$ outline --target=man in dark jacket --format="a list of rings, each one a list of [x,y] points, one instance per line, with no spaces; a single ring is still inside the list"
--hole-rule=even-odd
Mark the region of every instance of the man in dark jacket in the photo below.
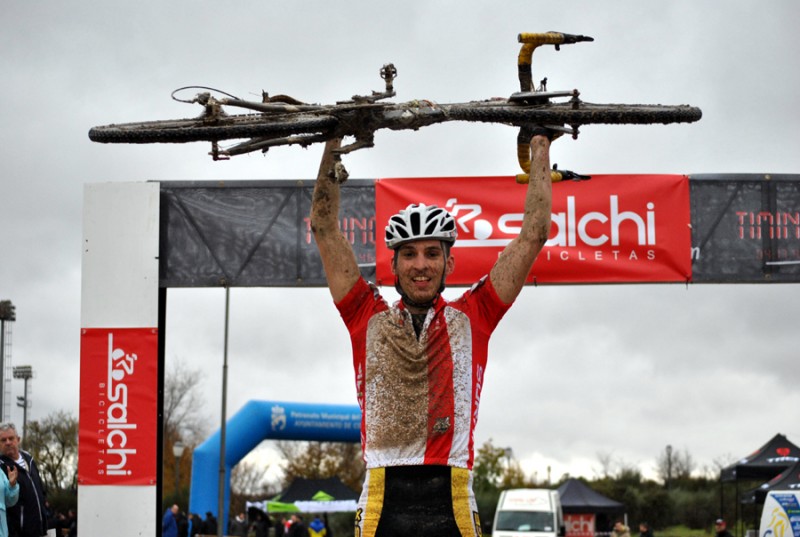
[[[19,448],[20,438],[13,423],[0,423],[0,461],[5,472],[7,466],[16,465],[18,472],[18,482],[20,486],[20,495],[19,500],[15,506],[7,508],[7,520],[9,532],[9,537],[39,537],[46,535],[48,527],[45,506],[46,497],[37,467],[31,455]]]

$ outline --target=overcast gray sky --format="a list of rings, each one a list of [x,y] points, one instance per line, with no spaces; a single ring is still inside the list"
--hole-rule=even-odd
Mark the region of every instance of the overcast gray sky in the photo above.
[[[214,163],[205,144],[129,146],[91,144],[86,135],[92,125],[193,116],[198,111],[169,99],[172,89],[193,84],[217,87],[242,96],[285,93],[310,102],[331,102],[382,88],[378,68],[389,61],[398,66],[397,100],[425,99],[452,102],[508,95],[516,90],[517,33],[553,30],[591,35],[596,42],[536,52],[533,77],[548,76],[550,89],[579,89],[585,101],[693,104],[703,108],[703,121],[690,126],[586,127],[579,140],[558,140],[551,160],[584,173],[800,173],[797,93],[800,7],[795,0],[683,0],[653,3],[630,0],[547,2],[537,0],[365,2],[54,1],[5,3],[0,24],[0,71],[4,78],[0,103],[0,297],[17,305],[11,361],[33,366],[31,420],[61,409],[78,412],[82,191],[86,183],[117,181],[314,178],[321,148],[285,148]],[[511,447],[527,472],[594,476],[600,453],[650,474],[666,444],[690,453],[699,468],[745,456],[779,432],[800,443],[798,372],[797,285],[616,285],[526,288],[493,337],[476,441]],[[347,334],[325,289],[234,289],[231,308],[229,415],[250,399],[355,404]],[[352,154],[345,162],[353,178],[515,174],[514,130],[501,126],[450,124],[412,132],[380,132],[373,149]],[[219,422],[224,294],[223,290],[170,290],[167,358],[204,371],[205,412],[213,429]],[[13,381],[13,397],[22,393],[21,381]]]

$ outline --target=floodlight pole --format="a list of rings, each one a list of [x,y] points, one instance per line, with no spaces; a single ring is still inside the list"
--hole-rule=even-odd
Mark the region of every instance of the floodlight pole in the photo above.
[[[223,354],[222,388],[221,409],[220,442],[219,461],[218,496],[218,514],[217,537],[223,537],[224,533],[224,507],[225,479],[225,458],[226,436],[226,410],[227,388],[228,358],[229,313],[230,297],[230,288],[226,283],[225,291],[224,343]]]
[[[10,300],[0,300],[0,422],[5,420],[5,374],[6,369],[5,358],[6,360],[5,351],[6,343],[5,339],[6,325],[6,321],[12,322],[16,320],[15,311],[15,307]]]
[[[18,401],[18,406],[23,407],[23,415],[22,436],[24,440],[27,436],[27,410],[29,405],[28,396],[28,382],[33,376],[32,366],[27,365],[13,367],[13,377],[19,379],[23,379],[24,383],[24,394],[21,401]]]

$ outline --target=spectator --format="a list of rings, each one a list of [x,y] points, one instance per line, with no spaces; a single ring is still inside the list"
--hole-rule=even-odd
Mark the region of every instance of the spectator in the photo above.
[[[295,514],[291,514],[291,524],[286,534],[290,537],[309,537],[307,529],[304,523],[301,515]]]
[[[315,516],[315,517],[310,523],[308,528],[308,532],[310,537],[327,537],[327,529],[325,523],[321,520],[319,516]]]
[[[202,519],[199,514],[193,513],[188,513],[189,529],[189,536],[192,537],[199,534],[205,534],[204,523]]]
[[[247,525],[246,518],[243,512],[240,512],[230,523],[230,535],[236,537],[247,537],[248,529]]]
[[[269,533],[269,529],[271,526],[271,522],[268,516],[261,512],[260,511],[256,513],[254,522],[251,525],[251,530],[255,537],[268,537]]]
[[[731,533],[727,529],[727,525],[725,519],[720,518],[715,521],[715,529],[717,537],[733,537]]]
[[[630,531],[629,527],[625,525],[622,521],[617,521],[614,526],[612,532],[611,537],[630,537]]]
[[[209,510],[206,514],[206,517],[204,521],[204,530],[206,535],[217,535],[217,521],[213,514]]]
[[[8,422],[0,424],[0,461],[8,468],[13,465],[18,473],[17,481],[20,488],[19,493],[19,501],[13,506],[6,509],[9,537],[40,537],[46,535],[48,528],[45,506],[46,498],[40,476],[35,462],[29,453],[19,448],[20,438],[13,423]]]
[[[177,518],[179,511],[179,506],[175,503],[171,508],[167,509],[162,520],[162,537],[178,537],[178,529]]]
[[[649,523],[645,522],[641,522],[639,525],[640,537],[654,537],[653,533],[649,525]]]
[[[69,509],[68,514],[66,518],[67,532],[67,537],[77,537],[77,512],[73,509]]]

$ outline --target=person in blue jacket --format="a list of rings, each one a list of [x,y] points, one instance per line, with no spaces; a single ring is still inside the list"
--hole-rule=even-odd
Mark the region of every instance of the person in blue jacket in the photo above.
[[[167,509],[162,520],[162,537],[177,537],[178,533],[177,516],[179,512],[179,506],[175,503],[171,508]]]

